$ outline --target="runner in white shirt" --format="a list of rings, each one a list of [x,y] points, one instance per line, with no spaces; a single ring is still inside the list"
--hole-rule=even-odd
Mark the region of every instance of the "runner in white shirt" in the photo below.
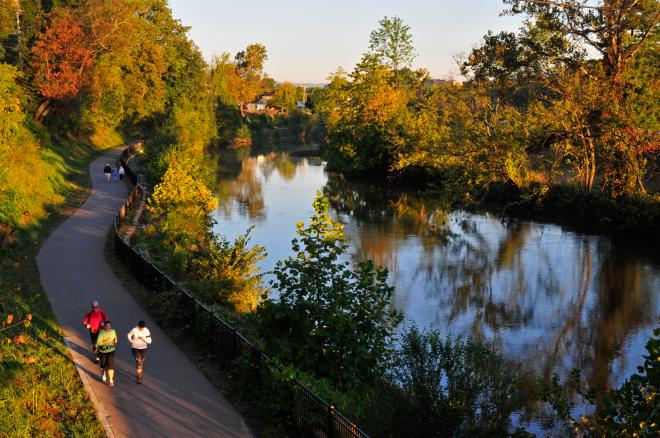
[[[132,329],[128,334],[128,339],[131,343],[132,353],[136,361],[137,377],[137,383],[141,385],[142,381],[143,368],[146,352],[148,345],[150,345],[152,341],[150,333],[144,321],[140,320],[137,326]]]

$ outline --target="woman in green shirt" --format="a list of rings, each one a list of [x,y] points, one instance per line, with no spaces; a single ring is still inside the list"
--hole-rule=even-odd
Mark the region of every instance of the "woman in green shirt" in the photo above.
[[[112,329],[110,321],[105,321],[102,329],[99,334],[96,344],[100,358],[100,364],[102,371],[102,378],[103,382],[109,381],[109,387],[114,387],[114,369],[113,364],[114,358],[115,346],[118,342],[115,330]]]

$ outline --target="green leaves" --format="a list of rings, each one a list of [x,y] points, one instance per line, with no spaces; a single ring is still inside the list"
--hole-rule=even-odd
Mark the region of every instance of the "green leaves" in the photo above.
[[[258,307],[255,320],[261,336],[268,338],[274,353],[284,361],[321,378],[326,378],[335,385],[347,387],[356,382],[372,381],[382,375],[391,351],[391,338],[401,319],[400,315],[389,306],[393,289],[387,283],[387,270],[376,268],[371,261],[362,261],[354,269],[344,258],[347,247],[342,225],[330,218],[328,201],[319,193],[314,201],[315,212],[308,225],[298,222],[297,237],[291,242],[295,255],[278,262],[274,270],[275,278],[270,286],[279,293],[279,298],[266,300]]]
[[[389,18],[386,15],[379,23],[380,27],[371,33],[370,38],[369,48],[377,57],[382,62],[389,66],[393,71],[397,72],[404,67],[411,67],[413,61],[415,57],[415,50],[412,41],[412,36],[410,32],[410,26],[404,24],[403,20],[396,16]]]
[[[399,426],[399,432],[404,436],[415,435],[433,437],[456,436],[507,436],[510,415],[518,407],[515,396],[518,381],[510,366],[496,351],[493,346],[469,338],[462,340],[450,337],[444,338],[436,330],[422,331],[413,326],[403,334],[401,350],[397,354],[392,376],[393,380],[400,383],[405,398],[399,407],[410,425],[407,431],[405,425]]]

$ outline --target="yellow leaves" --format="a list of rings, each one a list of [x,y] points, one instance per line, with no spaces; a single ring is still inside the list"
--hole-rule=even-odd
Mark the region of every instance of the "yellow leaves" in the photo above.
[[[31,356],[26,359],[26,363],[31,364],[32,364],[36,363],[36,359],[32,356]]]
[[[169,167],[160,183],[155,188],[148,207],[151,213],[157,216],[162,216],[172,209],[183,205],[191,207],[196,210],[201,214],[207,214],[213,211],[217,206],[217,200],[212,194],[202,181],[196,178],[186,171],[183,166],[177,163],[173,163]]]
[[[398,113],[406,105],[406,99],[404,93],[390,85],[385,85],[369,96],[365,102],[362,114],[364,121],[368,124],[373,123],[379,125],[383,125]]]
[[[24,334],[21,334],[14,336],[13,341],[14,345],[18,346],[21,344],[26,344],[28,340],[27,336]]]
[[[20,320],[16,322],[13,314],[8,314],[5,319],[2,323],[2,331],[6,330],[18,325],[22,324],[26,327],[29,327],[31,324],[32,316],[31,314],[27,314],[24,319]]]

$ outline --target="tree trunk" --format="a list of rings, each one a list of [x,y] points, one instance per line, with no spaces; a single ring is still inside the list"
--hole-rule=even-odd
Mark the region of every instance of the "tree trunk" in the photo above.
[[[41,123],[46,116],[47,116],[51,109],[52,100],[47,100],[40,103],[35,112],[35,120],[40,123]]]

